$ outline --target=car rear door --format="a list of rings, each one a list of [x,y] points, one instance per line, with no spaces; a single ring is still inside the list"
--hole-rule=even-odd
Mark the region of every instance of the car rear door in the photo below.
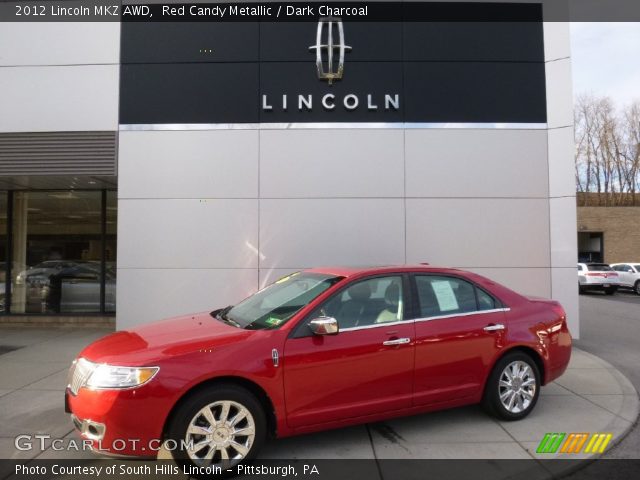
[[[415,321],[416,335],[416,347],[414,393],[414,405],[425,405],[477,396],[481,393],[489,365],[499,350],[506,331],[504,308],[496,298],[463,278],[445,275],[416,274],[413,278],[416,298],[418,305],[418,317]]]
[[[386,275],[353,282],[337,293],[303,321],[286,341],[284,352],[284,381],[288,424],[293,428],[359,417],[411,407],[414,358],[414,324],[406,313],[409,291],[408,275]],[[314,335],[308,325],[308,321],[320,316],[331,316],[338,320],[340,331],[335,335]]]

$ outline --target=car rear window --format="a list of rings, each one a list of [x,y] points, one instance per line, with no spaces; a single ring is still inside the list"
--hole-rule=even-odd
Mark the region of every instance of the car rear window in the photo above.
[[[609,265],[605,264],[588,264],[587,267],[589,271],[612,271],[612,269]]]

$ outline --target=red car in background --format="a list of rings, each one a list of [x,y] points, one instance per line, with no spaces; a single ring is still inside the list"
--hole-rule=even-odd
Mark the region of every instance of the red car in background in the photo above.
[[[233,465],[255,456],[267,437],[281,437],[481,402],[489,413],[504,420],[518,420],[529,414],[537,403],[540,387],[564,373],[571,355],[571,340],[563,308],[555,301],[522,296],[480,275],[460,270],[419,266],[360,268],[317,268],[288,275],[234,306],[144,325],[104,337],[84,349],[73,363],[66,393],[67,410],[80,434],[103,452],[150,457],[155,453],[151,447],[169,439],[179,446],[173,456],[186,466]]]

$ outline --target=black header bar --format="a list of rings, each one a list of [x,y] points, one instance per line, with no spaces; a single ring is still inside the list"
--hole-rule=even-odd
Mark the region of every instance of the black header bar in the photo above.
[[[505,2],[427,2],[413,1],[309,2],[301,1],[279,2],[252,2],[194,3],[174,1],[137,0],[0,0],[0,22],[75,22],[99,21],[134,22],[251,22],[258,21],[281,22],[315,22],[321,17],[332,16],[355,22],[360,21],[379,22],[536,22],[541,20],[549,22],[600,22],[640,22],[640,1],[633,0],[540,0]]]

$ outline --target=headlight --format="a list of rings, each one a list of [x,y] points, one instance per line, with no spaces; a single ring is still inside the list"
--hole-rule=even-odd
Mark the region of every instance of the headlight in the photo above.
[[[85,359],[79,359],[77,367],[82,364],[86,372],[83,379],[78,382],[71,382],[79,384],[75,389],[77,391],[80,387],[85,386],[89,388],[106,389],[114,389],[136,387],[144,384],[152,379],[159,372],[159,367],[130,367],[116,366],[105,364],[98,364],[90,362]]]

